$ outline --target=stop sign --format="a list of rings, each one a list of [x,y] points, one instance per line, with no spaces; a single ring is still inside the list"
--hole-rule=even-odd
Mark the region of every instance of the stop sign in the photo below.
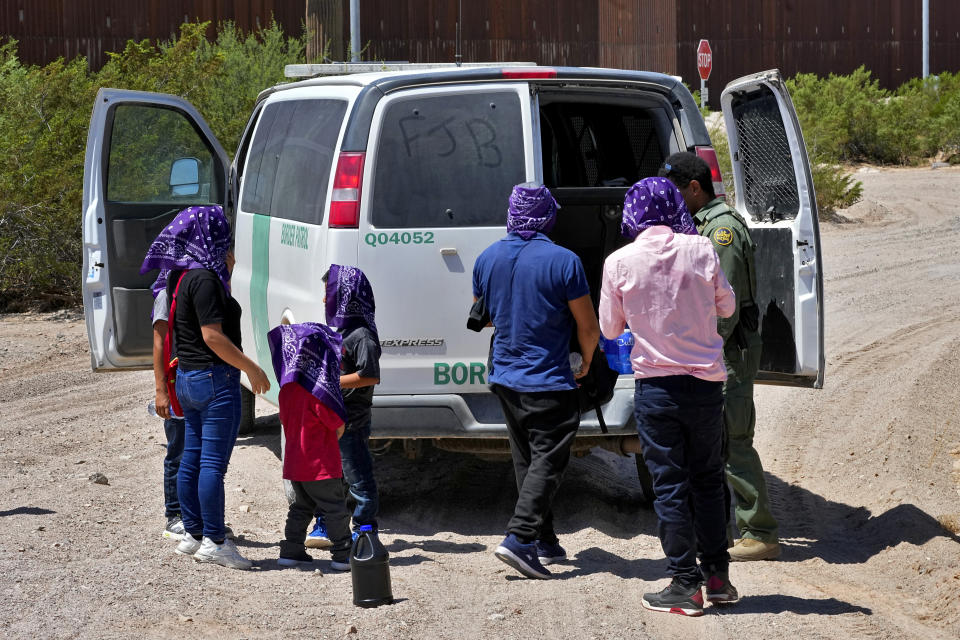
[[[697,49],[697,66],[700,77],[704,81],[708,80],[712,70],[712,50],[707,39],[701,39]]]

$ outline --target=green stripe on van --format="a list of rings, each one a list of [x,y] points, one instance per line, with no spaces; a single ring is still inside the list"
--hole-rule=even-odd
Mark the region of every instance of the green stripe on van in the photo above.
[[[279,387],[274,373],[267,335],[270,329],[267,300],[267,289],[269,281],[269,253],[271,220],[269,216],[253,214],[251,279],[250,290],[253,333],[257,362],[267,375],[271,385],[270,391],[263,395],[275,405],[278,401]]]

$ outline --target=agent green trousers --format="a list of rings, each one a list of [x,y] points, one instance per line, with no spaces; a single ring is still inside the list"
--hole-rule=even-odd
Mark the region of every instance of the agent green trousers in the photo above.
[[[753,398],[754,382],[758,370],[762,346],[758,344],[743,351],[731,345],[723,351],[728,378],[724,385],[724,423],[728,438],[728,455],[726,463],[726,476],[736,499],[735,514],[737,527],[741,537],[751,538],[765,542],[776,542],[778,538],[778,525],[771,512],[765,478],[760,458],[753,446],[756,414]]]

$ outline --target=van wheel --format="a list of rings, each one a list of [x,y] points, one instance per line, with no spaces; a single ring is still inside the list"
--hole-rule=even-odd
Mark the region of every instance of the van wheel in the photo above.
[[[256,395],[241,385],[241,416],[238,434],[241,435],[249,434],[255,430],[255,403]]]
[[[641,454],[637,453],[635,456],[635,460],[638,478],[643,498],[651,507],[653,503],[655,496],[653,489],[653,481],[649,471]]]

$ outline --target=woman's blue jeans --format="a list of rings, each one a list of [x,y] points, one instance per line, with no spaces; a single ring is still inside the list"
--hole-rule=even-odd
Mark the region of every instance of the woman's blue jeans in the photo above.
[[[184,447],[178,475],[178,490],[183,524],[186,531],[198,539],[201,535],[216,540],[224,540],[224,478],[238,431],[241,414],[239,371],[230,365],[217,365],[209,368],[198,370],[178,370],[176,382],[177,396],[183,410],[185,422]]]

